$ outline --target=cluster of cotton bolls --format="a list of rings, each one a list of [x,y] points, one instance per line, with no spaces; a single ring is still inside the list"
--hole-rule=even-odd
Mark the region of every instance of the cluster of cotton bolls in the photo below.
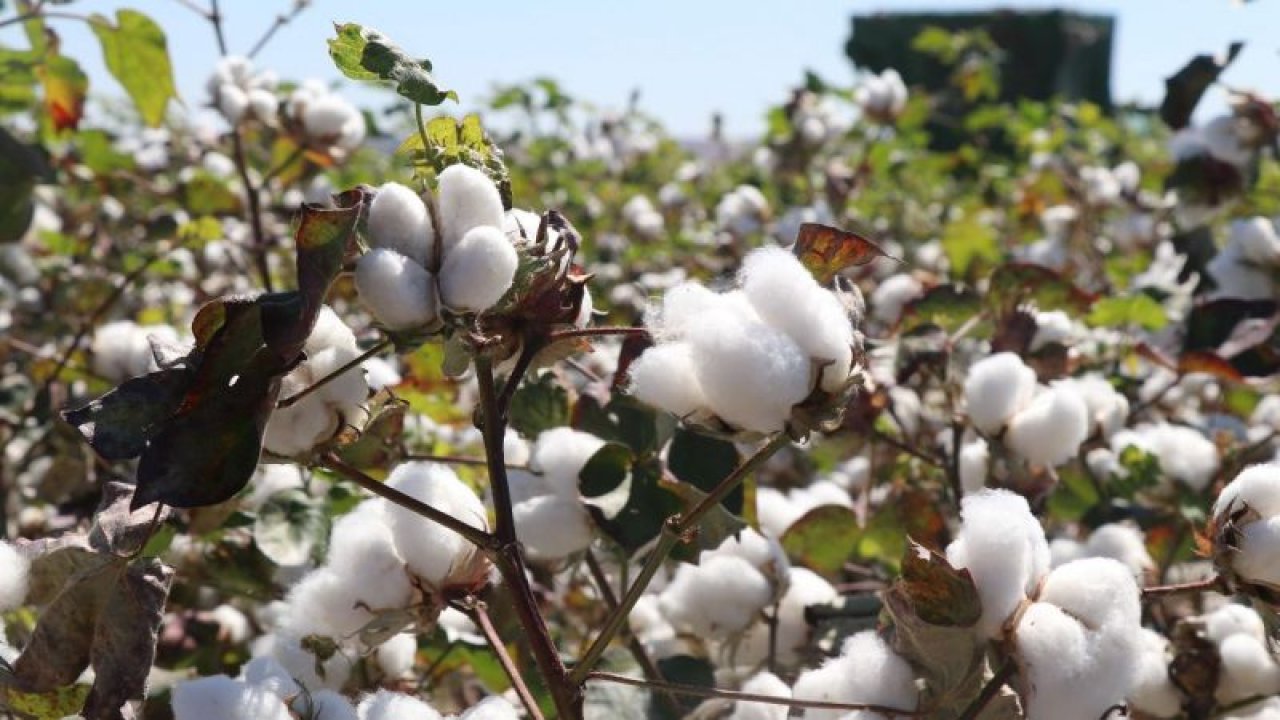
[[[973,364],[965,383],[965,400],[970,420],[976,429],[989,435],[1003,434],[1003,442],[1019,456],[1036,465],[1052,467],[1070,461],[1091,431],[1090,409],[1072,381],[1059,381],[1047,387],[1038,385],[1035,372],[1015,354],[1005,352],[991,355]]]
[[[819,146],[826,142],[839,138],[849,130],[851,123],[833,104],[832,100],[804,90],[797,98],[791,116],[793,131],[804,146],[811,147]]]
[[[740,185],[722,197],[715,208],[716,223],[720,229],[740,237],[760,231],[771,214],[769,202],[759,188],[751,185]]]
[[[141,325],[128,319],[104,324],[96,329],[90,344],[91,367],[95,375],[112,382],[118,383],[130,378],[147,374],[158,369],[151,339],[164,346],[179,346],[180,340],[177,330],[167,325]]]
[[[401,611],[424,601],[439,610],[445,590],[456,588],[476,590],[488,582],[489,565],[477,549],[457,533],[383,499],[366,500],[334,523],[326,561],[295,585],[275,613],[274,627],[252,645],[255,657],[272,657],[309,690],[342,688],[356,659],[371,649],[383,674],[394,679],[412,670],[417,644],[413,633],[398,633],[375,648],[364,648],[359,633],[385,611]],[[477,529],[488,530],[486,509],[480,498],[445,465],[411,461],[395,467],[386,484]],[[331,638],[341,650],[322,662],[302,647],[302,639],[313,635]]]
[[[511,488],[513,506],[512,510],[518,536],[532,559],[550,561],[561,560],[588,547],[592,539],[592,523],[578,490],[580,472],[592,457],[606,442],[593,435],[566,427],[546,430],[538,436],[529,455],[529,471],[511,470],[508,477]]]
[[[1280,692],[1280,668],[1271,651],[1264,621],[1254,609],[1244,605],[1229,603],[1193,620],[1203,637],[1215,646],[1221,665],[1215,697],[1221,705],[1228,706],[1250,698],[1272,696]],[[1257,708],[1240,708],[1237,712],[1242,716]]]
[[[1101,457],[1091,453],[1091,462],[1109,473],[1123,474],[1123,468],[1119,467],[1115,459],[1127,448],[1131,446],[1157,458],[1163,475],[1198,492],[1206,488],[1220,467],[1220,461],[1217,445],[1196,428],[1162,422],[1139,424],[1116,432],[1111,438],[1111,457]]]
[[[760,433],[781,431],[789,419],[793,408],[816,389],[835,394],[847,387],[853,368],[853,352],[857,340],[850,311],[837,295],[821,286],[793,254],[779,248],[761,248],[747,255],[738,277],[739,288],[719,294],[691,281],[669,290],[647,315],[646,325],[659,343],[642,354],[630,368],[631,392],[643,402],[682,417],[715,416],[735,428]]]
[[[376,192],[369,209],[368,227],[371,250],[360,259],[354,276],[361,299],[381,324],[392,330],[428,328],[437,321],[441,306],[457,313],[479,313],[489,309],[501,299],[511,287],[519,261],[517,250],[506,230],[508,223],[496,185],[482,171],[460,164],[448,167],[440,174],[437,198],[439,229],[422,198],[412,190],[396,183],[383,184]],[[523,228],[529,236],[537,229]]]
[[[1276,297],[1276,272],[1280,265],[1280,236],[1272,219],[1258,216],[1233,221],[1230,226],[1226,245],[1209,262],[1206,268],[1216,286],[1210,297],[1217,298],[1234,298],[1250,300],[1264,300]]]
[[[326,148],[330,152],[338,151],[350,154],[364,141],[367,131],[365,120],[360,110],[338,94],[330,90],[323,82],[316,80],[306,80],[289,95],[284,107],[290,122],[299,129],[309,144]]]
[[[363,368],[353,367],[331,379],[293,404],[277,409],[268,421],[263,440],[264,447],[271,452],[286,457],[298,456],[333,436],[344,424],[361,427],[366,412],[362,406],[370,393]],[[306,359],[282,379],[280,394],[282,400],[303,392],[353,361],[360,355],[354,332],[326,305],[318,315],[314,326],[304,345]]]
[[[273,71],[256,71],[251,60],[240,56],[228,56],[219,60],[206,84],[210,102],[231,125],[237,125],[246,118],[252,118],[270,126],[276,124],[279,104],[275,91],[278,80]]]
[[[358,704],[334,690],[326,689],[311,691],[298,684],[284,667],[269,658],[256,658],[242,667],[240,675],[234,678],[225,675],[211,676],[178,683],[173,690],[173,711],[175,720],[291,720],[299,717],[317,720],[443,720],[444,716],[429,704],[413,696],[382,689],[361,698]],[[489,697],[457,716],[457,720],[516,720],[520,715],[511,704],[499,697]]]
[[[1130,695],[1137,684],[1137,666],[1142,640],[1138,586],[1129,567],[1107,557],[1072,560],[1050,570],[1051,553],[1042,529],[1023,498],[1007,491],[986,490],[963,498],[960,531],[945,553],[953,567],[968,569],[980,596],[982,612],[976,630],[987,637],[1002,638],[1011,632],[1030,718],[1095,718]]]
[[[887,68],[879,74],[868,74],[861,82],[855,93],[855,100],[868,118],[874,121],[888,123],[896,119],[904,111],[908,96],[908,91],[898,71],[892,68]]]

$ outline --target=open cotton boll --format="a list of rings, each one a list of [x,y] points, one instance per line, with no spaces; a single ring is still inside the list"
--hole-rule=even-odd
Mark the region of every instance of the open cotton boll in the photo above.
[[[387,506],[392,535],[398,551],[414,573],[437,588],[443,587],[455,571],[463,571],[472,565],[477,555],[477,549],[458,534],[399,506]],[[387,484],[477,529],[488,531],[487,514],[483,503],[471,488],[464,484],[450,468],[440,464],[421,462],[409,462],[398,465],[387,478]]]
[[[430,706],[417,698],[380,688],[375,694],[365,696],[357,707],[358,720],[442,720],[440,713]]]
[[[1100,374],[1093,373],[1063,381],[1063,385],[1070,385],[1073,392],[1078,393],[1083,399],[1087,407],[1091,425],[1090,434],[1096,429],[1106,439],[1123,427],[1129,415],[1130,407],[1127,398],[1119,392]]]
[[[349,352],[351,357],[355,357],[358,353],[357,341],[354,332],[328,305],[323,305],[317,315],[315,323],[304,344],[304,349],[308,355],[314,355],[325,349],[334,348]]]
[[[324,565],[337,576],[345,579],[360,601],[373,610],[404,608],[409,602],[412,591],[404,560],[396,550],[390,528],[386,502],[381,500],[366,500],[355,510],[334,522],[328,556]]]
[[[302,692],[302,688],[275,658],[268,656],[261,656],[252,659],[241,667],[239,680],[253,686],[266,690],[283,700],[297,695]]]
[[[802,673],[793,686],[794,699],[829,701],[852,704],[874,704],[910,712],[916,710],[918,698],[914,675],[907,662],[891,650],[875,631],[867,630],[852,635],[843,645],[840,656],[817,669]],[[885,720],[885,715],[868,711],[849,712],[844,710],[826,709],[805,709],[803,716],[806,720],[835,720],[839,718],[853,718],[857,720]]]
[[[346,416],[368,398],[369,390],[363,370],[358,365],[347,369],[340,374],[335,374],[358,357],[358,353],[351,350],[330,347],[321,351],[308,358],[312,376],[317,381],[332,375],[334,376],[315,392],[327,403],[341,411]]]
[[[298,718],[310,718],[314,720],[358,720],[358,715],[355,707],[349,699],[337,692],[330,690],[323,690],[313,693],[304,693],[293,697],[290,703],[290,708]]]
[[[10,543],[0,540],[0,612],[6,612],[20,606],[28,594],[30,561],[24,556]]]
[[[1251,697],[1273,695],[1280,691],[1280,669],[1264,642],[1244,634],[1237,634],[1227,637],[1218,647],[1218,654],[1222,663],[1219,685],[1214,695],[1223,705]]]
[[[906,304],[922,295],[924,291],[922,283],[909,273],[901,273],[889,277],[879,283],[871,295],[870,300],[872,319],[886,325],[892,325],[897,322]]]
[[[424,268],[428,266],[435,240],[434,232],[427,207],[419,195],[410,188],[395,182],[388,182],[378,188],[369,207],[368,227],[374,247],[394,250]]]
[[[805,611],[808,606],[829,604],[839,598],[836,589],[822,577],[805,568],[789,567],[786,575],[787,581],[786,590],[777,606],[777,621],[775,633],[775,658],[784,666],[795,665],[800,659],[800,653],[808,643],[811,629],[805,618]],[[751,626],[739,645],[734,658],[740,666],[765,661],[769,656],[769,627],[762,622]]]
[[[291,611],[281,620],[279,628],[281,632],[299,637],[318,635],[340,641],[355,634],[375,617],[372,613],[360,606],[360,591],[364,589],[354,586],[349,578],[341,577],[329,568],[320,568],[308,574],[290,590],[285,600]]]
[[[1010,449],[1033,464],[1048,467],[1057,466],[1073,458],[1089,433],[1088,410],[1083,399],[1072,388],[1070,384],[1056,384],[1035,396],[1028,404],[1009,418],[1005,441]]]
[[[645,324],[661,342],[683,339],[693,327],[698,326],[702,316],[717,306],[720,301],[716,293],[696,282],[685,282],[671,288],[664,293],[661,302],[653,305],[646,311]]]
[[[1075,329],[1074,322],[1068,314],[1062,311],[1050,311],[1035,313],[1036,331],[1032,338],[1029,348],[1031,352],[1035,352],[1052,343],[1064,345],[1070,345],[1074,339]]]
[[[1050,558],[1050,568],[1055,568],[1069,562],[1089,556],[1086,552],[1083,544],[1073,539],[1060,537],[1049,540]]]
[[[375,657],[378,665],[386,677],[393,679],[400,678],[410,673],[414,666],[417,647],[416,635],[412,633],[399,633],[377,647],[375,653]]]
[[[1099,527],[1092,532],[1083,547],[1084,552],[1091,557],[1111,558],[1124,564],[1136,578],[1148,570],[1154,567],[1154,562],[1147,550],[1142,532],[1136,527],[1118,523],[1109,523]]]
[[[1118,561],[1107,558],[1085,558],[1064,564],[1050,572],[1042,584],[1038,601],[1050,603],[1064,610],[1083,623],[1088,629],[1097,630],[1106,625],[1115,624],[1136,627],[1140,624],[1141,612],[1138,587],[1129,569]]]
[[[276,409],[272,414],[265,429],[263,440],[263,448],[280,456],[291,457],[301,455],[312,448],[318,443],[332,436],[339,426],[339,417],[329,409],[319,393],[313,393],[290,406]],[[300,393],[311,384],[310,373],[305,362],[284,378],[279,397],[284,398]]]
[[[1141,652],[1136,667],[1136,677],[1134,686],[1126,699],[1132,707],[1148,715],[1161,718],[1171,718],[1180,714],[1183,700],[1183,696],[1169,678],[1169,666],[1173,656],[1168,639],[1159,633],[1143,627],[1140,631],[1140,644]]]
[[[946,556],[952,566],[969,570],[980,596],[983,613],[977,625],[978,631],[991,638],[999,635],[1001,627],[1049,568],[1049,549],[1039,522],[1032,514],[1025,499],[1013,493],[1002,490],[984,490],[963,498],[961,508],[962,525],[956,539],[947,547]]]
[[[514,505],[512,509],[518,536],[533,560],[559,560],[588,547],[592,539],[591,527],[586,510],[580,501],[560,495],[552,494],[528,499]]]
[[[1228,243],[1239,247],[1241,255],[1250,262],[1260,265],[1272,265],[1280,263],[1280,236],[1273,221],[1265,217],[1257,216],[1251,218],[1235,220],[1230,226]]]
[[[252,686],[224,675],[217,675],[176,683],[172,693],[172,707],[175,720],[292,720],[292,716],[280,698],[266,690]]]
[[[1268,463],[1249,466],[1241,471],[1220,493],[1213,507],[1213,515],[1223,520],[1230,513],[1240,510],[1247,506],[1264,518],[1280,515],[1280,464]]]
[[[604,440],[591,434],[566,427],[558,427],[540,433],[534,445],[530,462],[530,469],[540,474],[550,492],[574,499],[578,498],[579,474],[591,457],[605,444]]]
[[[744,701],[737,701],[728,720],[786,720],[789,709],[786,705]],[[786,698],[791,698],[791,688],[774,674],[767,671],[761,671],[747,680],[741,687],[741,692],[750,694]]]
[[[747,561],[739,557],[712,553],[702,557],[699,565],[681,565],[672,581],[660,594],[659,603],[663,612],[673,625],[703,637],[724,638],[743,631],[772,600],[773,592],[769,581]]]
[[[717,310],[705,316],[705,326],[689,338],[697,379],[712,411],[730,424],[750,431],[769,433],[781,430],[790,416],[791,408],[809,395],[811,368],[809,358],[787,335],[767,325],[745,321],[727,310]]]
[[[686,417],[707,406],[707,401],[698,382],[690,345],[685,342],[670,342],[651,347],[632,363],[628,371],[630,382],[629,392],[641,402],[680,417]]]
[[[172,327],[161,325],[141,326],[131,321],[115,321],[96,328],[90,347],[93,373],[113,382],[120,382],[129,378],[144,375],[157,369],[149,337],[153,335],[159,341],[172,345],[178,343],[178,334]]]
[[[1238,551],[1231,555],[1231,567],[1234,572],[1248,580],[1280,585],[1280,516],[1274,516],[1243,524],[1240,528],[1240,536],[1238,542]]]
[[[495,184],[484,172],[464,164],[454,164],[444,169],[439,176],[437,196],[442,230],[440,234],[446,259],[469,231],[480,226],[491,227],[500,231],[505,227],[505,216],[501,198]]]
[[[1036,388],[1036,373],[1014,353],[1005,352],[995,354],[976,362],[970,369],[965,382],[965,401],[969,418],[977,429],[986,433],[995,433],[1018,411],[1033,399]]]
[[[224,84],[218,88],[216,104],[218,110],[230,124],[235,125],[243,118],[250,107],[250,101],[246,92],[237,86],[230,84]]]
[[[974,493],[985,487],[989,471],[990,452],[987,444],[982,438],[961,445],[959,461],[959,471],[962,488],[966,495]]]
[[[1243,634],[1262,641],[1267,637],[1264,621],[1253,608],[1237,603],[1228,603],[1201,617],[1206,638],[1218,645],[1233,634]]]
[[[352,147],[362,139],[365,131],[363,117],[357,109],[338,94],[328,93],[307,102],[302,114],[302,124],[308,136],[318,140],[326,140],[347,148]]]
[[[248,92],[247,98],[252,115],[263,123],[273,127],[277,126],[277,118],[279,106],[279,102],[274,93],[266,89],[256,88]]]
[[[1091,659],[1087,634],[1083,625],[1055,605],[1042,602],[1031,603],[1022,615],[1015,632],[1015,651],[1024,675],[1028,717],[1058,719],[1085,718],[1084,713],[1073,713],[1068,709],[1075,707],[1077,699],[1071,696],[1080,689],[1071,681],[1088,672]],[[1088,717],[1098,718],[1100,712]]]
[[[832,362],[830,366],[824,369],[821,384],[823,390],[834,393],[846,383],[851,367],[854,338],[852,321],[845,307],[835,295],[822,288],[794,254],[780,248],[761,248],[750,253],[744,261],[739,277],[744,295],[765,322],[784,332],[811,357]]]
[[[398,330],[421,327],[431,323],[437,318],[436,278],[421,265],[393,250],[378,248],[367,253],[357,261],[355,276],[356,287],[361,300],[379,322],[389,329]]]
[[[459,720],[518,720],[520,714],[515,706],[500,696],[490,696],[469,708],[459,716]]]
[[[1161,422],[1153,424],[1142,424],[1131,429],[1124,429],[1114,434],[1111,439],[1112,450],[1118,454],[1131,445],[1157,457],[1163,474],[1181,482],[1189,488],[1198,491],[1204,490],[1219,468],[1220,462],[1216,445],[1199,431],[1193,428]]]
[[[465,312],[481,312],[490,308],[511,288],[519,262],[517,251],[499,227],[481,226],[469,230],[446,254],[440,276],[440,292],[443,303],[453,310]]]

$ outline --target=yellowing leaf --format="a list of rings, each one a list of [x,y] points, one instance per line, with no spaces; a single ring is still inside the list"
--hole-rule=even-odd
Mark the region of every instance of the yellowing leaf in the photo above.
[[[44,91],[44,105],[54,129],[59,132],[77,128],[83,114],[83,108],[88,86],[88,78],[74,60],[60,55],[55,55],[50,57],[41,65],[36,68],[36,73],[42,84]]]
[[[117,10],[117,23],[113,26],[105,16],[95,14],[91,19],[90,26],[99,40],[107,68],[121,84],[133,101],[146,125],[156,127],[162,123],[169,100],[177,96],[165,34],[155,22],[142,13],[128,9]]]

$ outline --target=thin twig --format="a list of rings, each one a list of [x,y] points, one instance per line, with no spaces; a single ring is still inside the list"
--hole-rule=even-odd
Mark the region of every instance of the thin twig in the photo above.
[[[330,452],[321,457],[321,465],[333,470],[371,492],[457,533],[477,547],[492,554],[496,551],[496,541],[493,535],[470,525],[446,513],[377,480],[345,462],[334,453]]]
[[[45,19],[64,19],[80,21],[90,25],[94,22],[91,17],[75,13],[60,11],[40,11],[20,15],[0,21],[0,28],[22,23],[30,20]]]
[[[360,365],[367,360],[376,355],[391,344],[391,340],[387,339],[380,342],[366,351],[297,393],[282,400],[277,403],[277,410],[290,407],[334,380],[343,374]]]
[[[412,453],[403,455],[403,459],[408,460],[433,462],[471,466],[487,466],[488,462],[485,458],[479,458],[423,453]],[[506,469],[527,470],[527,466],[516,464],[506,464]]]
[[[902,452],[912,456],[938,468],[945,469],[942,461],[938,458],[921,450],[903,442],[892,436],[879,430],[873,430],[872,435],[874,439],[884,442],[888,444]]]
[[[485,604],[480,601],[474,601],[468,609],[469,614],[487,640],[520,700],[533,720],[543,720],[543,716],[537,703],[497,632],[488,614]]]
[[[687,685],[678,683],[655,683],[610,672],[593,671],[587,674],[587,679],[669,691],[678,694],[697,697],[726,699],[802,708],[876,712],[886,716],[915,717],[922,716],[924,712],[903,709],[874,704],[860,704],[798,699]]]
[[[207,20],[210,19],[210,11],[194,2],[193,0],[174,0],[179,4],[196,13]]]
[[[626,336],[645,337],[649,335],[648,329],[641,327],[611,327],[596,327],[568,329],[554,332],[550,334],[549,339],[552,342],[568,339],[609,336]]]
[[[1143,599],[1162,597],[1174,595],[1207,592],[1217,592],[1223,594],[1231,594],[1227,579],[1220,575],[1215,575],[1207,579],[1176,584],[1153,586],[1142,588],[1142,595]]]
[[[1003,686],[1012,678],[1016,671],[1016,662],[1011,658],[1006,661],[986,684],[981,691],[958,718],[958,720],[975,720],[998,693]]]
[[[255,43],[247,54],[248,59],[253,59],[261,51],[277,32],[290,22],[307,7],[307,3],[300,2],[296,2],[291,13],[287,15],[283,14],[278,14],[273,23]]]

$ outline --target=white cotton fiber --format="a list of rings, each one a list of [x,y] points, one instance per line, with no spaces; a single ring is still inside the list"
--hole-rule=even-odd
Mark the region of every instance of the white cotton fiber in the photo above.
[[[707,406],[707,401],[698,382],[690,345],[685,342],[670,342],[649,348],[633,362],[628,371],[630,382],[629,392],[642,402],[680,417],[685,417]]]
[[[590,521],[585,508],[579,500],[554,494],[550,494],[528,499],[514,505],[512,509],[518,536],[533,560],[560,560],[589,546],[592,536]]]
[[[681,565],[670,583],[660,595],[659,602],[663,612],[673,625],[703,637],[724,638],[743,631],[771,601],[773,593],[769,581],[747,561],[739,557],[719,554],[704,554],[699,565]]]
[[[683,339],[693,327],[699,326],[700,320],[706,313],[719,306],[721,300],[715,292],[696,282],[685,282],[671,288],[664,293],[661,302],[650,307],[646,313],[645,324],[655,336],[664,342]]]
[[[957,537],[948,547],[946,553],[949,562],[956,568],[968,568],[980,595],[983,612],[977,626],[978,631],[990,637],[997,637],[1002,626],[1029,592],[1033,590],[1049,566],[1049,550],[1041,526],[1022,497],[1004,490],[984,490],[963,498],[961,511],[962,525]]]
[[[530,461],[530,469],[539,474],[549,491],[567,498],[578,498],[579,473],[593,455],[605,444],[604,440],[591,434],[566,427],[558,427],[540,433],[534,444]]]
[[[1071,385],[1073,390],[1081,396],[1087,406],[1091,425],[1090,432],[1098,431],[1103,438],[1107,438],[1123,427],[1127,420],[1130,408],[1127,398],[1119,392],[1100,374],[1093,373],[1061,382],[1062,386]]]
[[[409,510],[396,505],[388,505],[386,509],[397,550],[414,573],[437,588],[442,588],[454,570],[460,571],[472,564],[478,552],[474,546],[458,534]],[[471,488],[464,484],[448,466],[423,462],[409,462],[398,465],[388,477],[387,485],[407,494],[475,528],[488,531],[487,514],[483,503]]]
[[[24,556],[12,545],[7,542],[0,540],[0,612],[6,612],[21,606],[28,592],[30,561]]]
[[[1078,689],[1072,680],[1088,672],[1091,658],[1088,638],[1084,626],[1057,607],[1048,603],[1037,602],[1030,605],[1023,614],[1015,631],[1015,652],[1024,674],[1027,691],[1027,717],[1059,719],[1084,718],[1083,714],[1071,714],[1067,708],[1075,707],[1077,698],[1071,696]]]
[[[781,430],[790,416],[791,408],[809,395],[811,368],[809,358],[787,335],[767,325],[744,321],[731,312],[717,310],[707,315],[699,332],[689,338],[698,381],[712,411],[731,424],[749,431],[769,433]]]
[[[910,712],[917,708],[918,696],[914,676],[908,663],[893,652],[875,631],[867,630],[853,635],[844,644],[840,656],[817,669],[803,672],[793,686],[793,697],[797,699],[828,701],[853,704],[859,703],[874,704]],[[828,709],[805,709],[803,716],[806,720],[833,720],[849,716],[847,711]],[[880,720],[886,716],[877,713],[860,712],[853,715],[858,720]]]
[[[291,720],[292,716],[280,698],[265,690],[254,687],[224,675],[217,675],[179,683],[174,686],[172,694],[172,706],[175,720]]]
[[[400,608],[408,604],[412,591],[404,561],[396,550],[390,528],[386,501],[379,499],[363,501],[355,510],[340,518],[334,524],[325,567],[347,582],[357,598],[370,608],[376,610]]]
[[[1086,558],[1063,564],[1049,573],[1042,585],[1038,601],[1052,604],[1064,610],[1080,621],[1090,630],[1097,630],[1106,625],[1115,624],[1138,627],[1141,611],[1138,587],[1130,570],[1118,561],[1107,558]]]
[[[1266,217],[1256,216],[1251,218],[1234,220],[1231,224],[1227,244],[1238,246],[1242,256],[1252,263],[1263,266],[1280,264],[1280,236],[1273,221]]]
[[[388,182],[379,187],[369,207],[368,227],[374,247],[394,250],[424,268],[428,267],[435,239],[430,217],[426,205],[418,194],[406,186],[393,182]]]
[[[501,198],[496,185],[484,172],[463,164],[454,164],[440,172],[437,197],[439,205],[440,222],[443,226],[441,234],[445,259],[472,228],[483,226],[495,228],[501,232],[505,226],[505,218]]]
[[[359,720],[441,720],[441,715],[435,709],[417,698],[380,688],[375,694],[366,696],[362,699],[357,708]]]
[[[869,298],[872,318],[885,325],[892,325],[897,323],[906,304],[922,295],[924,289],[919,280],[909,273],[900,273],[889,277],[879,283]]]
[[[416,634],[406,632],[397,634],[377,647],[375,651],[375,656],[378,666],[387,678],[396,679],[406,676],[411,672],[414,666],[417,647]]]
[[[314,139],[328,141],[348,148],[357,143],[350,143],[350,139],[357,134],[363,139],[364,129],[364,120],[359,111],[339,95],[332,93],[328,93],[311,99],[307,102],[302,114],[302,124],[308,136]]]
[[[1240,510],[1247,506],[1264,518],[1280,515],[1280,465],[1271,463],[1248,466],[1243,470],[1221,491],[1213,507],[1213,514],[1221,519],[1225,518],[1226,514]]]
[[[959,472],[963,492],[967,495],[978,491],[985,487],[989,471],[990,454],[988,445],[984,440],[978,439],[961,445],[959,461]]]
[[[310,367],[314,381],[334,376],[315,392],[328,404],[343,412],[351,409],[368,399],[369,387],[365,379],[363,369],[358,365],[336,374],[359,356],[357,352],[331,347],[314,354],[308,358],[307,363]]]
[[[398,330],[421,327],[432,323],[437,317],[436,279],[421,265],[393,250],[379,248],[369,252],[360,258],[356,266],[355,283],[361,300],[379,322],[389,329]]]
[[[1237,603],[1228,603],[1202,617],[1205,636],[1216,644],[1220,644],[1232,635],[1243,634],[1262,641],[1267,637],[1263,620],[1253,608]]]
[[[518,720],[520,713],[515,706],[502,697],[498,696],[490,696],[469,708],[459,716],[459,720]]]
[[[1231,567],[1235,572],[1246,579],[1280,585],[1280,516],[1274,516],[1243,524],[1237,550],[1232,556]]]
[[[329,569],[321,567],[307,574],[302,580],[292,587],[285,598],[289,609],[281,620],[278,630],[299,637],[318,635],[337,640],[343,640],[355,634],[374,617],[372,613],[358,606],[358,589]]]
[[[1171,718],[1180,714],[1183,697],[1169,678],[1169,666],[1173,656],[1168,639],[1161,634],[1143,627],[1140,631],[1140,643],[1141,653],[1137,662],[1135,683],[1127,699],[1134,709],[1158,718]]]
[[[1154,424],[1143,424],[1116,432],[1111,439],[1112,450],[1119,455],[1128,446],[1133,445],[1157,458],[1163,474],[1181,482],[1192,490],[1203,491],[1219,468],[1220,462],[1216,445],[1199,431],[1193,428],[1161,422]]]
[[[1036,330],[1029,347],[1030,351],[1034,353],[1053,343],[1064,345],[1070,345],[1074,339],[1075,327],[1070,315],[1062,311],[1035,312]]]
[[[1215,694],[1220,703],[1227,704],[1254,696],[1267,696],[1280,692],[1280,669],[1264,642],[1244,634],[1235,634],[1226,638],[1218,647],[1218,653],[1222,663],[1219,685]]]
[[[511,288],[519,260],[516,250],[500,227],[483,226],[471,229],[453,246],[446,253],[439,281],[442,302],[451,309],[462,312],[481,312],[490,308]]]
[[[805,609],[810,606],[828,604],[837,600],[839,594],[832,585],[819,575],[805,568],[791,567],[787,570],[787,588],[777,605],[776,650],[776,660],[784,666],[792,666],[800,660],[801,652],[808,643],[811,629],[805,618]],[[757,623],[750,628],[738,648],[735,658],[740,665],[764,661],[769,655],[769,629],[765,623]]]
[[[1073,458],[1089,433],[1088,409],[1083,399],[1069,384],[1057,384],[1040,392],[1023,408],[1015,413],[1009,420],[1005,441],[1010,449],[1033,464],[1048,467],[1060,465]]]
[[[315,323],[309,335],[304,344],[304,349],[308,355],[313,355],[325,349],[332,348],[337,348],[351,353],[351,358],[358,354],[358,348],[356,338],[351,328],[327,305],[323,305],[317,315]]]
[[[325,689],[317,692],[300,694],[292,698],[290,708],[298,718],[308,718],[312,720],[358,720],[358,715],[355,707],[349,699],[337,692]]]
[[[1083,547],[1083,551],[1092,557],[1111,558],[1124,564],[1135,577],[1140,577],[1148,570],[1154,567],[1154,562],[1147,550],[1142,532],[1137,528],[1130,525],[1115,523],[1109,523],[1096,528],[1090,535]]]
[[[852,361],[853,323],[844,306],[836,296],[819,285],[794,254],[780,248],[771,247],[755,250],[746,257],[739,275],[743,292],[762,319],[771,326],[784,332],[812,358],[833,362],[824,370],[821,385],[828,392],[838,391],[847,381]]]
[[[788,706],[780,704],[772,704],[744,701],[735,702],[734,709],[728,720],[786,720],[788,713]],[[767,671],[761,671],[747,680],[740,688],[741,692],[750,694],[786,698],[791,698],[791,688],[774,674]]]
[[[260,656],[252,659],[241,667],[240,674],[238,679],[248,684],[268,691],[283,700],[301,693],[302,688],[287,671],[274,657],[266,656]]]
[[[976,428],[985,433],[996,433],[1019,410],[1032,400],[1036,389],[1036,373],[1014,353],[1005,352],[992,355],[977,362],[971,367],[965,383],[965,400],[969,417]]]

